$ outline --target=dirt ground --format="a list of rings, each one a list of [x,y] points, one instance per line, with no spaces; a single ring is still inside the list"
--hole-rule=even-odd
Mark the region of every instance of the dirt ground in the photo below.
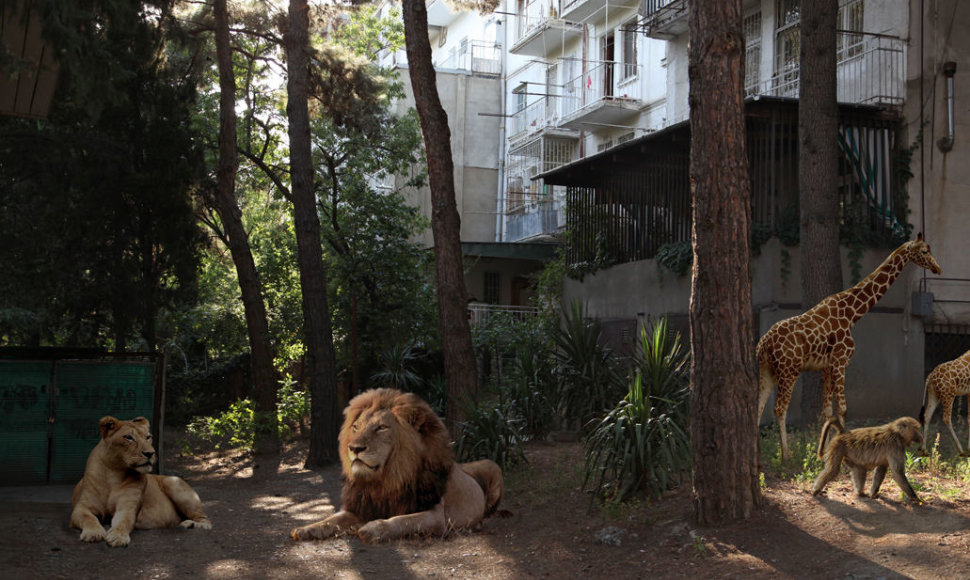
[[[298,543],[287,537],[291,528],[328,515],[339,497],[340,479],[337,467],[317,472],[301,468],[305,450],[300,444],[288,448],[277,468],[263,465],[255,469],[239,455],[225,454],[169,458],[166,470],[182,475],[197,489],[214,524],[214,530],[135,530],[128,549],[80,543],[77,531],[69,528],[70,488],[61,486],[23,497],[0,492],[0,578],[31,579],[128,577],[143,579],[180,578],[232,579],[375,578],[472,578],[476,580],[515,578],[849,578],[965,578],[970,576],[970,495],[962,490],[934,493],[934,481],[920,481],[925,503],[917,507],[901,501],[894,482],[886,482],[881,500],[858,500],[852,497],[847,475],[830,486],[824,497],[812,498],[805,484],[767,481],[763,506],[749,522],[711,529],[697,529],[691,522],[690,493],[686,486],[657,503],[643,502],[606,511],[592,510],[589,497],[580,490],[582,449],[577,443],[536,443],[527,447],[528,464],[508,473],[503,506],[512,516],[488,519],[480,531],[457,534],[443,540],[415,539],[370,546],[353,539]]]

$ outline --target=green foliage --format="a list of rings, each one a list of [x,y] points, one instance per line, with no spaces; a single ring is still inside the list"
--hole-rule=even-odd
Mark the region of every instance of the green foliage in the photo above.
[[[15,325],[0,327],[0,342],[39,345],[95,346],[116,349],[155,347],[155,317],[161,309],[175,307],[192,299],[200,246],[205,242],[196,224],[191,197],[202,179],[201,140],[190,124],[196,77],[180,60],[161,57],[170,47],[174,52],[179,23],[169,17],[170,2],[133,3],[104,0],[91,2],[48,2],[36,4],[45,18],[45,36],[57,47],[62,75],[54,105],[47,121],[0,118],[0,263],[4,263],[4,275],[0,281],[0,310],[28,311],[38,324],[25,329]]]
[[[574,302],[569,312],[564,312],[562,324],[554,333],[556,348],[554,355],[556,365],[556,382],[558,410],[565,419],[584,423],[604,410],[613,406],[614,402],[622,395],[623,383],[612,350],[600,343],[601,328],[598,320],[586,318],[585,307],[578,302]]]
[[[419,358],[419,354],[413,345],[393,345],[380,356],[381,365],[376,372],[371,375],[371,382],[377,387],[395,388],[403,391],[410,392],[416,391],[422,380],[416,370],[416,364]]]
[[[823,464],[817,457],[818,441],[818,429],[810,430],[796,430],[788,432],[788,444],[791,458],[785,462],[781,462],[781,450],[779,434],[776,424],[762,429],[760,444],[761,458],[767,458],[769,469],[783,478],[794,479],[801,482],[809,482],[814,480],[822,470]]]
[[[690,241],[683,241],[679,242],[673,242],[662,245],[657,251],[655,258],[658,264],[664,266],[678,276],[684,276],[689,273],[692,265],[693,257],[692,245]]]
[[[481,459],[491,459],[504,469],[526,460],[521,446],[524,439],[524,421],[515,410],[500,401],[497,405],[493,402],[480,403],[467,403],[463,405],[465,421],[459,424],[455,448],[456,455],[460,461],[471,461]]]
[[[689,472],[691,464],[691,449],[687,426],[689,386],[688,354],[682,347],[679,334],[671,336],[665,319],[661,319],[649,333],[642,329],[632,378],[626,396],[602,418],[593,421],[593,426],[585,441],[586,454],[584,488],[590,486],[596,496],[609,501],[621,501],[633,493],[644,490],[658,497]]]
[[[286,378],[281,384],[278,394],[277,415],[274,422],[273,417],[256,411],[254,402],[248,398],[237,399],[229,405],[228,409],[210,416],[197,417],[187,425],[187,433],[194,439],[205,442],[216,449],[229,448],[254,448],[257,433],[267,433],[277,426],[279,439],[289,435],[294,426],[302,423],[309,413],[310,406],[309,393],[298,389],[292,380]]]

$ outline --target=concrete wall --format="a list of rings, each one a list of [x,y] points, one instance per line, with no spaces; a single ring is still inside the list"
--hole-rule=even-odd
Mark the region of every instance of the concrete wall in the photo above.
[[[461,219],[461,240],[469,242],[490,242],[495,240],[496,204],[498,192],[500,127],[504,121],[503,117],[479,113],[498,113],[501,109],[501,84],[498,78],[475,76],[465,72],[437,71],[436,79],[441,103],[447,114],[451,138],[457,206]],[[430,189],[425,187],[405,193],[408,202],[420,208],[422,214],[431,219]],[[406,97],[397,106],[399,111],[415,106],[407,69],[398,69],[404,81]],[[421,244],[430,247],[434,244],[430,227],[419,240]]]
[[[907,68],[906,141],[907,146],[922,137],[922,146],[915,151],[911,167],[915,176],[909,183],[910,205],[913,211],[910,220],[918,230],[922,230],[941,266],[946,280],[928,280],[927,290],[935,295],[934,318],[939,321],[970,323],[970,245],[967,241],[967,217],[970,213],[970,165],[966,161],[970,148],[970,3],[956,0],[940,0],[927,4],[922,25],[926,37],[920,38],[920,2],[911,3],[910,22],[911,38]],[[947,135],[946,87],[942,67],[948,61],[958,63],[954,77],[955,131],[952,148],[945,152],[937,143]],[[920,107],[920,93],[929,101],[925,107]]]
[[[910,314],[911,294],[918,286],[924,270],[909,264],[889,291],[853,329],[857,351],[847,370],[846,391],[849,420],[918,414],[922,399],[924,370],[923,321]],[[564,306],[577,299],[587,305],[587,314],[602,319],[630,319],[649,321],[665,315],[683,316],[689,313],[690,276],[679,277],[650,259],[621,265],[585,277],[583,281],[566,280],[563,294]],[[758,325],[757,335],[749,338],[753,343],[777,321],[801,313],[799,248],[786,248],[774,239],[761,248],[760,255],[752,258],[751,271],[753,306]],[[890,249],[867,252],[861,261],[862,278],[876,268],[889,254]],[[800,419],[800,383],[788,412],[790,423]],[[847,287],[855,283],[847,256],[843,265],[843,275]],[[771,401],[763,420],[772,419]]]

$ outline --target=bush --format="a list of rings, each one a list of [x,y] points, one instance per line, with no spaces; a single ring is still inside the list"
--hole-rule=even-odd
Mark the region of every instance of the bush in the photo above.
[[[672,337],[668,330],[666,319],[661,319],[649,332],[642,328],[632,377],[625,398],[601,419],[591,422],[592,429],[585,440],[585,488],[592,484],[592,490],[597,497],[614,501],[621,501],[636,491],[643,490],[658,496],[690,471],[691,449],[687,426],[689,386],[688,362],[689,356],[682,346],[679,333]]]
[[[197,417],[188,424],[187,431],[191,438],[208,443],[216,449],[227,447],[240,447],[253,449],[257,433],[267,433],[273,428],[272,416],[256,412],[254,402],[248,398],[242,398],[231,403],[227,410],[208,416]],[[297,389],[296,382],[286,377],[281,383],[278,395],[276,425],[278,437],[284,440],[295,427],[303,428],[304,422],[309,413],[310,405],[309,392]]]
[[[622,393],[622,381],[617,369],[618,364],[611,349],[600,344],[601,328],[597,319],[587,319],[584,307],[574,301],[570,312],[565,312],[562,325],[555,334],[557,348],[555,355],[557,378],[556,385],[560,411],[566,419],[582,423],[610,408]]]
[[[455,447],[456,455],[460,461],[472,461],[480,459],[492,459],[504,470],[513,465],[525,460],[522,448],[524,420],[505,404],[484,404],[466,404],[463,410],[466,420],[458,425],[459,432]]]

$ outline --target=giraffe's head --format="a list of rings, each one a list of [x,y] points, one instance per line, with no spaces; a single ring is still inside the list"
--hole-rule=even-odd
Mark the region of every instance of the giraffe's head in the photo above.
[[[922,233],[919,233],[916,240],[907,243],[905,251],[909,261],[930,271],[938,275],[942,274],[942,270],[931,253],[929,244],[924,241]]]

